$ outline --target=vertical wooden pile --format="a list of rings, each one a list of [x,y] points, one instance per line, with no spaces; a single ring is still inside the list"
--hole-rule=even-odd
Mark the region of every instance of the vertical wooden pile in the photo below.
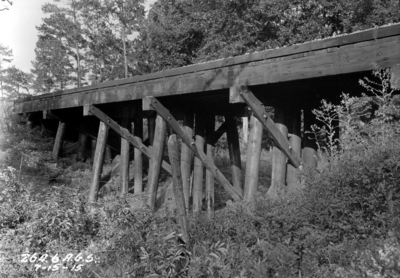
[[[134,193],[137,194],[143,192],[143,159],[141,150],[137,148],[135,148],[134,153]],[[143,114],[139,113],[136,116],[134,124],[134,134],[138,139],[141,144],[143,140],[143,120],[142,115]]]
[[[273,146],[273,159],[271,181],[271,185],[269,189],[267,194],[272,198],[276,198],[280,195],[284,193],[286,181],[286,177],[287,157],[277,146]],[[276,107],[275,110],[275,115],[274,120],[275,124],[284,137],[287,138],[288,136],[288,112],[286,108]]]
[[[80,160],[84,160],[85,158],[85,154],[87,143],[88,138],[87,134],[80,132],[79,134],[78,145],[77,159]]]
[[[249,134],[247,154],[246,171],[244,193],[244,200],[251,202],[254,200],[258,185],[259,170],[261,153],[261,148],[263,127],[261,122],[252,114],[250,121],[250,129]]]
[[[179,148],[178,150],[176,135],[174,134],[169,137],[168,144],[168,151],[171,164],[173,180],[173,187],[176,204],[178,212],[178,221],[181,227],[182,234],[183,240],[187,243],[189,242],[189,238],[187,216],[184,197],[180,165],[179,164],[180,160],[179,153]]]
[[[120,167],[120,171],[121,191],[121,195],[128,193],[129,187],[129,166],[130,158],[129,160],[130,150],[130,145],[128,141],[122,137],[121,138],[121,149],[120,156],[121,154]],[[130,128],[130,122],[129,118],[123,118],[121,125],[122,127],[126,128]]]
[[[307,134],[306,131],[311,131],[311,127],[314,123],[315,125],[315,115],[313,115],[312,110],[308,108],[309,109],[304,109],[304,131],[303,141],[304,139],[302,154],[302,158],[305,166],[310,167],[308,168],[315,169],[317,166],[317,161],[316,157],[317,151],[317,145],[315,140],[313,139],[311,134]]]
[[[183,188],[185,203],[186,212],[189,213],[190,195],[190,184],[191,170],[193,162],[193,153],[188,145],[183,143],[181,146],[182,151],[181,152],[181,172],[182,178]],[[194,113],[185,113],[183,123],[183,127],[188,136],[192,139],[193,133],[194,117]]]
[[[206,120],[206,152],[208,159],[214,163],[214,146],[215,124],[215,115],[209,115]],[[207,210],[209,218],[213,218],[214,214],[215,201],[214,190],[214,176],[208,168],[206,171],[206,202]]]
[[[57,132],[55,140],[52,154],[52,158],[55,160],[58,160],[62,150],[63,142],[65,134],[66,124],[60,121],[59,122]]]
[[[166,123],[162,117],[157,116],[155,123],[155,131],[153,140],[153,144],[151,158],[149,168],[149,173],[147,187],[148,202],[148,206],[153,210],[155,206],[156,197],[158,186],[159,175],[160,173],[162,161],[162,157],[164,149],[166,132]]]
[[[230,115],[225,116],[225,121],[228,125],[227,130],[227,141],[231,167],[232,179],[233,186],[243,195],[242,176],[241,155],[240,150],[240,146],[238,130],[236,125],[235,118]]]
[[[288,115],[290,117],[288,123],[289,141],[292,147],[293,151],[299,154],[301,153],[301,110],[297,108],[293,108]],[[296,188],[298,188],[300,182],[298,176],[297,172],[297,168],[292,165],[291,163],[287,163],[287,176],[286,180],[287,186],[289,190]]]
[[[89,193],[89,202],[95,202],[97,199],[102,170],[104,161],[105,150],[108,136],[109,128],[105,123],[101,122],[99,128],[97,141],[93,164],[93,177],[92,182]]]
[[[200,212],[202,207],[203,191],[202,189],[203,185],[204,167],[202,162],[199,157],[195,157],[194,160],[193,191],[192,189],[193,198],[193,212],[196,213]],[[204,115],[200,114],[196,114],[195,121],[195,143],[197,148],[204,151],[205,137],[205,126],[206,120]]]

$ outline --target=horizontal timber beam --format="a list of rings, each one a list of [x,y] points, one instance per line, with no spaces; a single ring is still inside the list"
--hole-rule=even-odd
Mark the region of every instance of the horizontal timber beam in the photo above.
[[[250,54],[229,59],[179,68],[168,71],[152,74],[75,89],[62,92],[35,96],[28,100],[16,102],[14,105],[16,113],[21,113],[82,106],[89,104],[96,104],[136,100],[151,96],[158,97],[227,89],[234,86],[236,82],[250,86],[282,82],[372,70],[374,62],[380,67],[390,67],[400,62],[400,24],[390,27],[390,36],[379,38],[379,31],[365,31],[358,35],[354,34],[346,36],[302,44],[285,48]],[[361,40],[349,40],[356,37]],[[219,66],[210,66],[214,63]],[[330,43],[336,41],[341,43]]]
[[[92,114],[98,118],[107,125],[113,130],[120,136],[129,141],[134,147],[138,149],[150,159],[152,158],[151,151],[151,149],[145,146],[141,141],[141,139],[136,136],[133,136],[127,129],[122,127],[116,122],[110,118],[100,110],[94,106],[90,106],[89,111]],[[169,173],[171,173],[171,167],[167,162],[163,161],[162,164],[162,168],[163,168]]]
[[[267,131],[268,131],[277,147],[287,156],[290,162],[294,167],[298,168],[301,163],[300,155],[293,151],[292,147],[287,138],[283,135],[275,124],[273,120],[269,117],[263,105],[254,95],[247,86],[241,85],[238,89],[240,95],[246,103],[252,110],[256,118],[265,126]]]
[[[191,139],[184,129],[163,105],[153,97],[148,97],[148,101],[150,101],[150,104],[159,115],[164,119],[183,141],[193,151],[194,155],[200,159],[204,165],[212,174],[217,180],[228,192],[232,196],[235,201],[239,201],[242,199],[242,195],[235,189],[223,175],[215,165],[204,152],[204,151],[196,147],[196,145],[192,138]]]

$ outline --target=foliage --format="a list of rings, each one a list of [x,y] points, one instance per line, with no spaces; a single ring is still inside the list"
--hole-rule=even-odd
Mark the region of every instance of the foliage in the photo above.
[[[400,193],[398,185],[400,181],[399,162],[400,157],[399,132],[399,120],[400,113],[399,102],[394,89],[390,88],[390,69],[383,70],[377,69],[373,72],[374,79],[366,78],[359,82],[368,92],[360,98],[343,95],[341,104],[337,106],[324,102],[321,110],[314,112],[319,120],[323,123],[322,127],[314,126],[312,130],[322,146],[320,154],[320,171],[313,179],[309,179],[308,190],[313,196],[309,204],[324,204],[317,209],[316,221],[330,221],[326,223],[334,230],[336,235],[341,236],[348,234],[355,240],[371,238],[378,239],[379,244],[370,244],[370,248],[358,256],[360,264],[352,269],[352,273],[357,270],[362,273],[377,272],[377,262],[381,270],[385,269],[375,255],[376,249],[388,247],[382,243],[389,233],[396,234],[398,227],[396,217],[400,208]],[[396,266],[396,254],[390,256],[388,263],[392,267]],[[340,127],[340,139],[335,139],[336,126]],[[398,243],[398,235],[396,238],[395,247]]]
[[[96,0],[77,0],[65,1],[55,0],[55,4],[49,3],[45,4],[41,9],[49,16],[43,19],[43,23],[38,27],[39,37],[36,48],[36,58],[33,64],[34,69],[32,71],[35,77],[35,84],[34,88],[37,93],[51,92],[68,88],[74,85],[79,87],[84,84],[87,76],[92,83],[101,82],[126,77],[135,73],[135,59],[132,51],[130,35],[137,30],[139,23],[144,15],[143,0],[100,1]]]
[[[174,1],[160,0],[155,3],[141,26],[138,38],[135,41],[136,54],[139,59],[138,71],[144,73],[153,72],[200,62],[240,55],[247,53],[280,47],[352,32],[381,25],[400,21],[399,14],[395,12],[400,8],[397,0],[383,1],[370,0],[340,1],[326,0],[322,1],[308,0],[256,0],[252,1],[242,0],[225,1],[221,0],[189,1]]]
[[[4,98],[3,87],[4,78],[7,68],[6,69],[6,64],[10,63],[12,60],[12,50],[5,46],[1,44],[0,45],[0,87],[2,100]]]
[[[47,93],[65,89],[72,82],[72,78],[68,75],[72,72],[73,66],[68,58],[67,51],[60,42],[58,39],[43,39],[38,40],[35,51],[36,57],[32,64],[33,68],[32,73],[35,77],[33,83],[33,88],[36,93]]]
[[[29,90],[32,78],[31,74],[26,73],[19,69],[14,66],[11,66],[5,70],[6,74],[3,78],[2,87],[2,91],[8,99],[15,99],[19,97],[29,95]]]
[[[43,19],[43,24],[37,27],[39,34],[39,39],[36,45],[35,53],[36,55],[35,61],[32,63],[33,67],[32,72],[35,77],[34,84],[34,88],[37,93],[50,92],[57,90],[62,90],[74,82],[80,86],[84,76],[84,71],[81,66],[80,50],[85,47],[86,42],[82,35],[77,15],[78,11],[75,2],[72,0],[70,9],[66,8],[62,8],[52,4],[47,3],[42,8],[43,12],[50,15]],[[75,71],[75,75],[71,74]]]

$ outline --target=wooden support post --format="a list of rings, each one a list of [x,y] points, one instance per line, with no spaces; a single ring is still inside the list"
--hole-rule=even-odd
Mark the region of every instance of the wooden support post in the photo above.
[[[152,148],[149,148],[144,145],[140,139],[135,136],[134,136],[126,129],[122,127],[96,107],[92,106],[90,108],[90,113],[94,115],[102,121],[107,125],[119,135],[124,138],[128,140],[134,147],[140,149],[142,153],[150,159],[152,159]],[[167,172],[171,173],[171,169],[170,165],[166,162],[162,160],[162,166]]]
[[[243,128],[242,126],[243,132],[243,140],[246,144],[248,141],[248,117],[244,117],[242,118],[243,124]]]
[[[128,141],[125,138],[121,137],[121,164],[120,171],[121,191],[121,195],[128,193],[129,187],[129,161],[130,161],[129,157],[130,149],[129,150],[130,145]],[[129,128],[130,126],[130,122],[128,118],[124,118],[121,123],[123,128]]]
[[[289,135],[289,141],[292,147],[294,152],[299,153],[301,152],[301,110],[294,108],[291,112],[290,117],[290,121],[288,121]],[[298,187],[300,183],[299,178],[298,180],[297,170],[292,164],[288,163],[287,166],[287,179],[286,177],[287,186],[289,190],[294,189]]]
[[[202,192],[203,183],[204,169],[203,164],[199,158],[195,157],[194,160],[194,172],[193,195],[193,213],[197,213],[201,210],[202,206],[203,190]],[[196,114],[195,121],[195,125],[196,147],[204,152],[204,145],[205,141],[204,136],[205,132],[205,116],[200,114]]]
[[[186,144],[191,148],[195,156],[200,159],[206,168],[210,170],[218,181],[228,192],[232,196],[234,200],[238,201],[242,199],[242,196],[237,191],[229,182],[218,169],[213,162],[209,160],[209,159],[204,152],[204,148],[198,148],[191,138],[187,134],[184,130],[169,112],[166,108],[159,103],[156,99],[152,97],[148,97],[152,107],[156,110],[159,115],[163,117],[182,140]]]
[[[208,216],[211,220],[214,216],[215,199],[214,194],[214,176],[208,168],[206,171],[206,200]],[[206,123],[206,150],[207,156],[210,161],[214,161],[214,149],[215,119],[215,115],[208,115]]]
[[[235,118],[229,115],[230,116],[225,116],[226,121],[228,125],[227,135],[227,139],[230,159],[233,186],[240,192],[243,194],[243,187],[241,182],[242,176],[242,172],[240,151],[240,147],[238,130],[236,125]]]
[[[57,161],[61,153],[63,141],[65,133],[65,129],[66,129],[65,123],[59,121],[59,123],[55,140],[52,154],[52,158]]]
[[[137,148],[135,148],[134,153],[134,192],[135,194],[143,192],[143,159],[141,150]],[[141,143],[142,143],[143,137],[143,120],[141,115],[137,115],[135,119],[134,126],[134,136],[136,136],[140,142]]]
[[[94,160],[96,149],[97,140],[92,139],[91,142],[91,159]]]
[[[152,145],[153,145],[155,131],[156,121],[156,116],[155,114],[148,117],[147,121],[148,123],[148,134],[149,144]]]
[[[189,242],[188,226],[183,188],[181,173],[179,162],[180,158],[179,151],[177,143],[176,135],[174,134],[169,137],[168,144],[168,149],[169,157],[171,165],[173,180],[173,188],[175,200],[178,212],[178,223],[181,225],[182,237],[186,244]]]
[[[79,137],[78,142],[79,143],[77,155],[77,159],[80,160],[84,160],[85,158],[85,153],[87,142],[87,140],[88,136],[84,133],[79,133]]]
[[[119,162],[109,171],[102,176],[100,181],[99,190],[113,177],[119,175],[121,172],[121,163]],[[131,152],[129,156],[131,158],[133,157],[133,152]],[[129,160],[131,161],[131,159]]]
[[[316,169],[317,165],[317,161],[316,157],[317,153],[317,145],[315,139],[312,138],[312,134],[306,133],[307,131],[311,131],[311,127],[315,122],[315,116],[312,112],[311,109],[304,109],[304,136],[303,140],[304,140],[302,156],[305,167],[306,166],[312,169]]]
[[[261,154],[261,150],[262,136],[263,126],[261,122],[252,114],[250,121],[250,128],[248,146],[247,154],[246,173],[245,179],[244,198],[246,201],[251,202],[254,200],[255,195],[257,191],[259,171],[260,158]]]
[[[190,193],[190,186],[191,170],[193,158],[193,153],[188,145],[182,144],[181,149],[182,147],[181,158],[181,171],[182,177],[183,189],[185,200],[185,206],[188,214],[189,213]],[[186,113],[184,116],[183,127],[188,136],[191,138],[193,135],[194,113]]]
[[[295,153],[292,148],[286,136],[283,135],[275,124],[273,120],[269,117],[263,105],[253,94],[246,86],[241,86],[239,91],[240,95],[243,99],[249,106],[253,112],[255,117],[261,122],[268,132],[276,145],[288,158],[289,160],[296,168],[299,167],[301,162],[299,154]]]
[[[168,123],[175,132],[182,140],[186,144],[190,147],[196,157],[200,159],[206,168],[212,172],[215,178],[227,191],[232,197],[236,201],[242,200],[242,196],[229,182],[219,170],[212,161],[211,162],[205,153],[204,154],[204,149],[197,148],[195,143],[192,138],[190,138],[183,128],[176,120],[166,108],[157,100],[153,97],[147,97],[147,101],[151,103],[150,104],[164,120],[168,122]]]
[[[105,163],[111,163],[112,159],[112,155],[111,148],[110,149],[107,145],[105,151]]]
[[[166,132],[166,123],[162,117],[157,116],[156,120],[156,124],[152,151],[152,155],[149,168],[149,173],[147,186],[148,200],[148,205],[152,211],[154,210],[156,199],[156,195],[158,187],[158,183],[162,162],[162,157],[164,148]]]
[[[100,122],[100,124],[97,141],[96,148],[93,165],[93,176],[92,183],[90,188],[89,197],[89,203],[97,201],[99,186],[103,165],[106,144],[108,136],[109,128],[104,122]]]
[[[279,196],[284,193],[286,180],[286,171],[287,157],[278,147],[274,146],[273,149],[273,160],[271,181],[271,185],[267,193],[268,196],[275,199]],[[274,120],[275,124],[278,128],[282,135],[287,138],[288,134],[287,121],[287,110],[283,108],[277,107],[275,110],[275,115]]]
[[[81,124],[76,124],[75,122],[68,120],[63,117],[60,117],[58,114],[53,111],[47,111],[47,115],[55,119],[63,122],[67,125],[75,129],[79,132],[85,134],[89,137],[96,141],[97,140],[97,136],[98,130],[95,131],[86,124],[87,125]],[[111,149],[117,152],[119,152],[120,148],[110,142],[108,142],[107,146]],[[94,143],[93,150],[93,159],[95,150],[96,143]]]

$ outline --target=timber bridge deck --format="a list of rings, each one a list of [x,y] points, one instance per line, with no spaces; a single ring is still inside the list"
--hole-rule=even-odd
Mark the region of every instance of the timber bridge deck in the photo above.
[[[257,189],[262,130],[266,129],[274,142],[272,180],[269,192],[272,197],[286,188],[298,184],[296,170],[301,164],[316,168],[316,143],[302,134],[301,125],[307,128],[316,121],[310,110],[317,107],[322,98],[337,103],[342,92],[360,94],[359,79],[370,74],[375,63],[378,67],[392,68],[393,84],[399,86],[400,58],[400,23],[351,34],[270,50],[119,80],[22,99],[15,102],[14,109],[16,113],[28,113],[33,121],[59,121],[53,153],[55,160],[59,156],[66,125],[78,131],[78,155],[82,157],[88,136],[97,141],[93,165],[93,179],[90,189],[89,201],[95,201],[100,187],[106,176],[117,173],[121,176],[121,193],[127,193],[129,189],[128,175],[129,163],[133,159],[135,172],[133,189],[135,193],[147,192],[149,206],[154,209],[156,199],[159,175],[161,167],[171,173],[171,167],[162,157],[167,127],[174,131],[182,140],[181,169],[186,207],[189,207],[189,193],[193,192],[193,212],[201,210],[204,166],[206,170],[205,187],[207,208],[212,213],[214,205],[214,180],[224,187],[235,200],[245,199],[251,201],[255,196]],[[226,131],[232,171],[231,177],[225,177],[214,164],[212,150],[215,142]],[[234,117],[250,117],[250,127],[245,176],[243,180],[238,133]],[[121,162],[111,173],[101,176],[106,146],[121,154]],[[150,158],[147,185],[143,185],[143,156]],[[215,131],[215,115],[224,116],[225,122]],[[143,118],[148,120],[148,141],[143,139]],[[265,106],[274,107],[274,122],[268,115]],[[194,172],[192,190],[189,183],[192,167]],[[133,145],[134,149],[130,155],[129,145]],[[108,136],[110,128],[116,132]]]

